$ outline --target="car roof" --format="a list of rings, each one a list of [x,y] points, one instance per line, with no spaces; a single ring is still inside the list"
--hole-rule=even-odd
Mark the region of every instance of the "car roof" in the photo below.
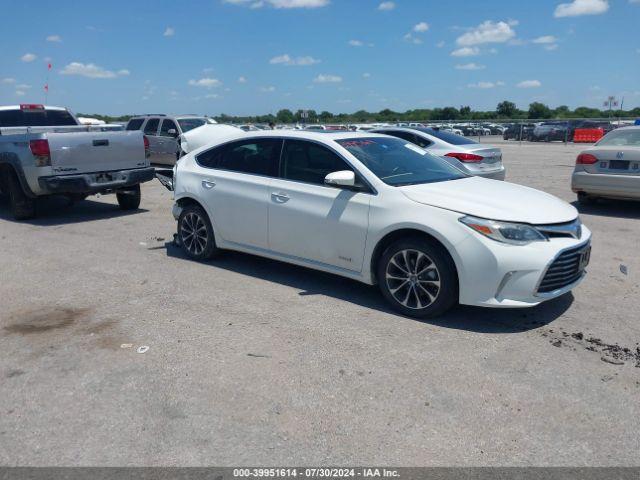
[[[385,135],[368,132],[336,131],[318,131],[296,130],[262,130],[264,131],[239,132],[231,138],[234,139],[269,138],[271,137],[282,138],[282,137],[296,139],[312,140],[319,141],[323,143],[347,139],[379,137],[388,137]]]
[[[11,110],[17,110],[21,109],[21,105],[19,104],[17,105],[0,106],[0,111]],[[45,110],[54,110],[63,111],[68,110],[64,107],[52,106],[44,105]],[[42,105],[40,104],[33,104],[36,105]],[[25,106],[25,103],[21,104]]]

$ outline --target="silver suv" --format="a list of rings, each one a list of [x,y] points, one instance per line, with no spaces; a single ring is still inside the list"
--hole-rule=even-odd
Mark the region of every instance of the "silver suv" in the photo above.
[[[180,152],[179,139],[180,135],[202,125],[216,123],[212,118],[192,115],[187,115],[169,116],[162,114],[151,114],[131,118],[126,125],[126,130],[142,130],[144,135],[149,139],[150,163],[155,164],[174,165],[176,161],[180,156]]]

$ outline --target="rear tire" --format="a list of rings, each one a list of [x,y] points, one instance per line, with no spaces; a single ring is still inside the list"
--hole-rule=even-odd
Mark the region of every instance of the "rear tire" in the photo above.
[[[141,192],[139,184],[132,187],[129,187],[125,190],[119,191],[116,193],[117,199],[119,205],[122,210],[135,210],[139,208],[141,200]]]
[[[454,262],[443,247],[426,239],[418,237],[411,237],[395,242],[384,251],[377,265],[377,280],[382,293],[393,309],[404,315],[417,318],[432,318],[443,314],[458,302],[458,280]]]
[[[198,261],[205,261],[219,254],[220,252],[216,245],[215,238],[212,226],[208,216],[204,209],[198,205],[188,205],[182,211],[178,220],[178,236],[179,242],[184,252],[192,259]]]
[[[36,213],[36,204],[35,199],[28,197],[23,190],[15,172],[10,170],[5,173],[5,176],[6,185],[13,217],[17,220],[24,220],[34,218]]]
[[[577,195],[577,199],[579,204],[585,206],[591,206],[595,204],[597,200],[594,196],[590,196],[584,192],[579,192]]]

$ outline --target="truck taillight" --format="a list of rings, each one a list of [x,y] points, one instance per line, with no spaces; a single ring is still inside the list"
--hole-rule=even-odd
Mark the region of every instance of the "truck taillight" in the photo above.
[[[597,163],[598,160],[594,155],[586,153],[583,153],[579,154],[576,160],[576,164],[579,165],[591,165]]]
[[[144,147],[145,153],[145,157],[148,158],[149,158],[150,154],[150,146],[149,141],[146,135],[143,135]]]
[[[40,167],[45,166],[51,166],[51,160],[50,149],[49,145],[48,140],[44,139],[38,139],[36,140],[30,140],[29,145],[30,149],[33,155],[36,159],[36,166]]]
[[[478,163],[482,161],[484,157],[475,154],[465,153],[459,153],[451,152],[453,153],[448,153],[444,156],[452,157],[457,159],[462,162],[467,163]]]

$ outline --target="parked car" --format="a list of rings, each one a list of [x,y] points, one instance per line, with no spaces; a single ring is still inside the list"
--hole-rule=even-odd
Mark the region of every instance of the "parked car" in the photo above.
[[[583,204],[590,204],[598,198],[606,198],[640,200],[640,126],[632,126],[619,128],[610,132],[594,145],[580,153],[577,157],[571,183],[572,192],[577,193],[578,201]]]
[[[517,123],[508,125],[506,129],[503,133],[503,139],[508,140],[512,139],[520,141],[521,140],[528,140],[531,136],[532,132],[536,125],[532,123]]]
[[[392,307],[403,314],[422,318],[440,315],[457,303],[494,307],[530,307],[570,291],[583,279],[589,256],[591,232],[581,224],[575,208],[556,197],[527,187],[470,176],[418,146],[398,138],[370,133],[339,132],[335,133],[273,131],[247,134],[199,149],[183,157],[174,168],[174,216],[177,221],[177,238],[187,256],[195,260],[206,260],[228,248],[337,274],[379,287]]]
[[[72,113],[64,108],[34,104],[22,104],[0,107],[0,191],[8,195],[13,215],[18,220],[33,218],[36,214],[36,198],[57,194],[66,196],[73,201],[82,200],[92,194],[116,193],[119,206],[125,210],[138,209],[141,199],[140,184],[154,178],[154,169],[150,167],[147,156],[148,146],[146,138],[138,131],[114,131],[104,126],[81,126]]]
[[[468,138],[444,131],[427,128],[407,128],[392,127],[388,128],[377,129],[373,132],[398,137],[417,145],[436,155],[444,158],[470,174],[500,180],[504,180],[506,173],[502,160],[502,153],[499,148],[488,145],[478,143]]]
[[[141,130],[149,141],[150,162],[154,164],[173,165],[180,156],[180,150],[179,139],[182,134],[200,126],[208,124],[216,124],[215,120],[211,118],[192,115],[186,115],[170,116],[159,114],[157,115],[151,115],[137,116],[130,119],[126,126],[126,130],[130,131],[135,130]]]
[[[551,122],[544,122],[535,127],[532,131],[529,138],[530,141],[538,142],[542,141],[546,142],[571,140],[573,137],[573,132],[568,131],[570,130],[568,123],[560,122],[561,123]]]

